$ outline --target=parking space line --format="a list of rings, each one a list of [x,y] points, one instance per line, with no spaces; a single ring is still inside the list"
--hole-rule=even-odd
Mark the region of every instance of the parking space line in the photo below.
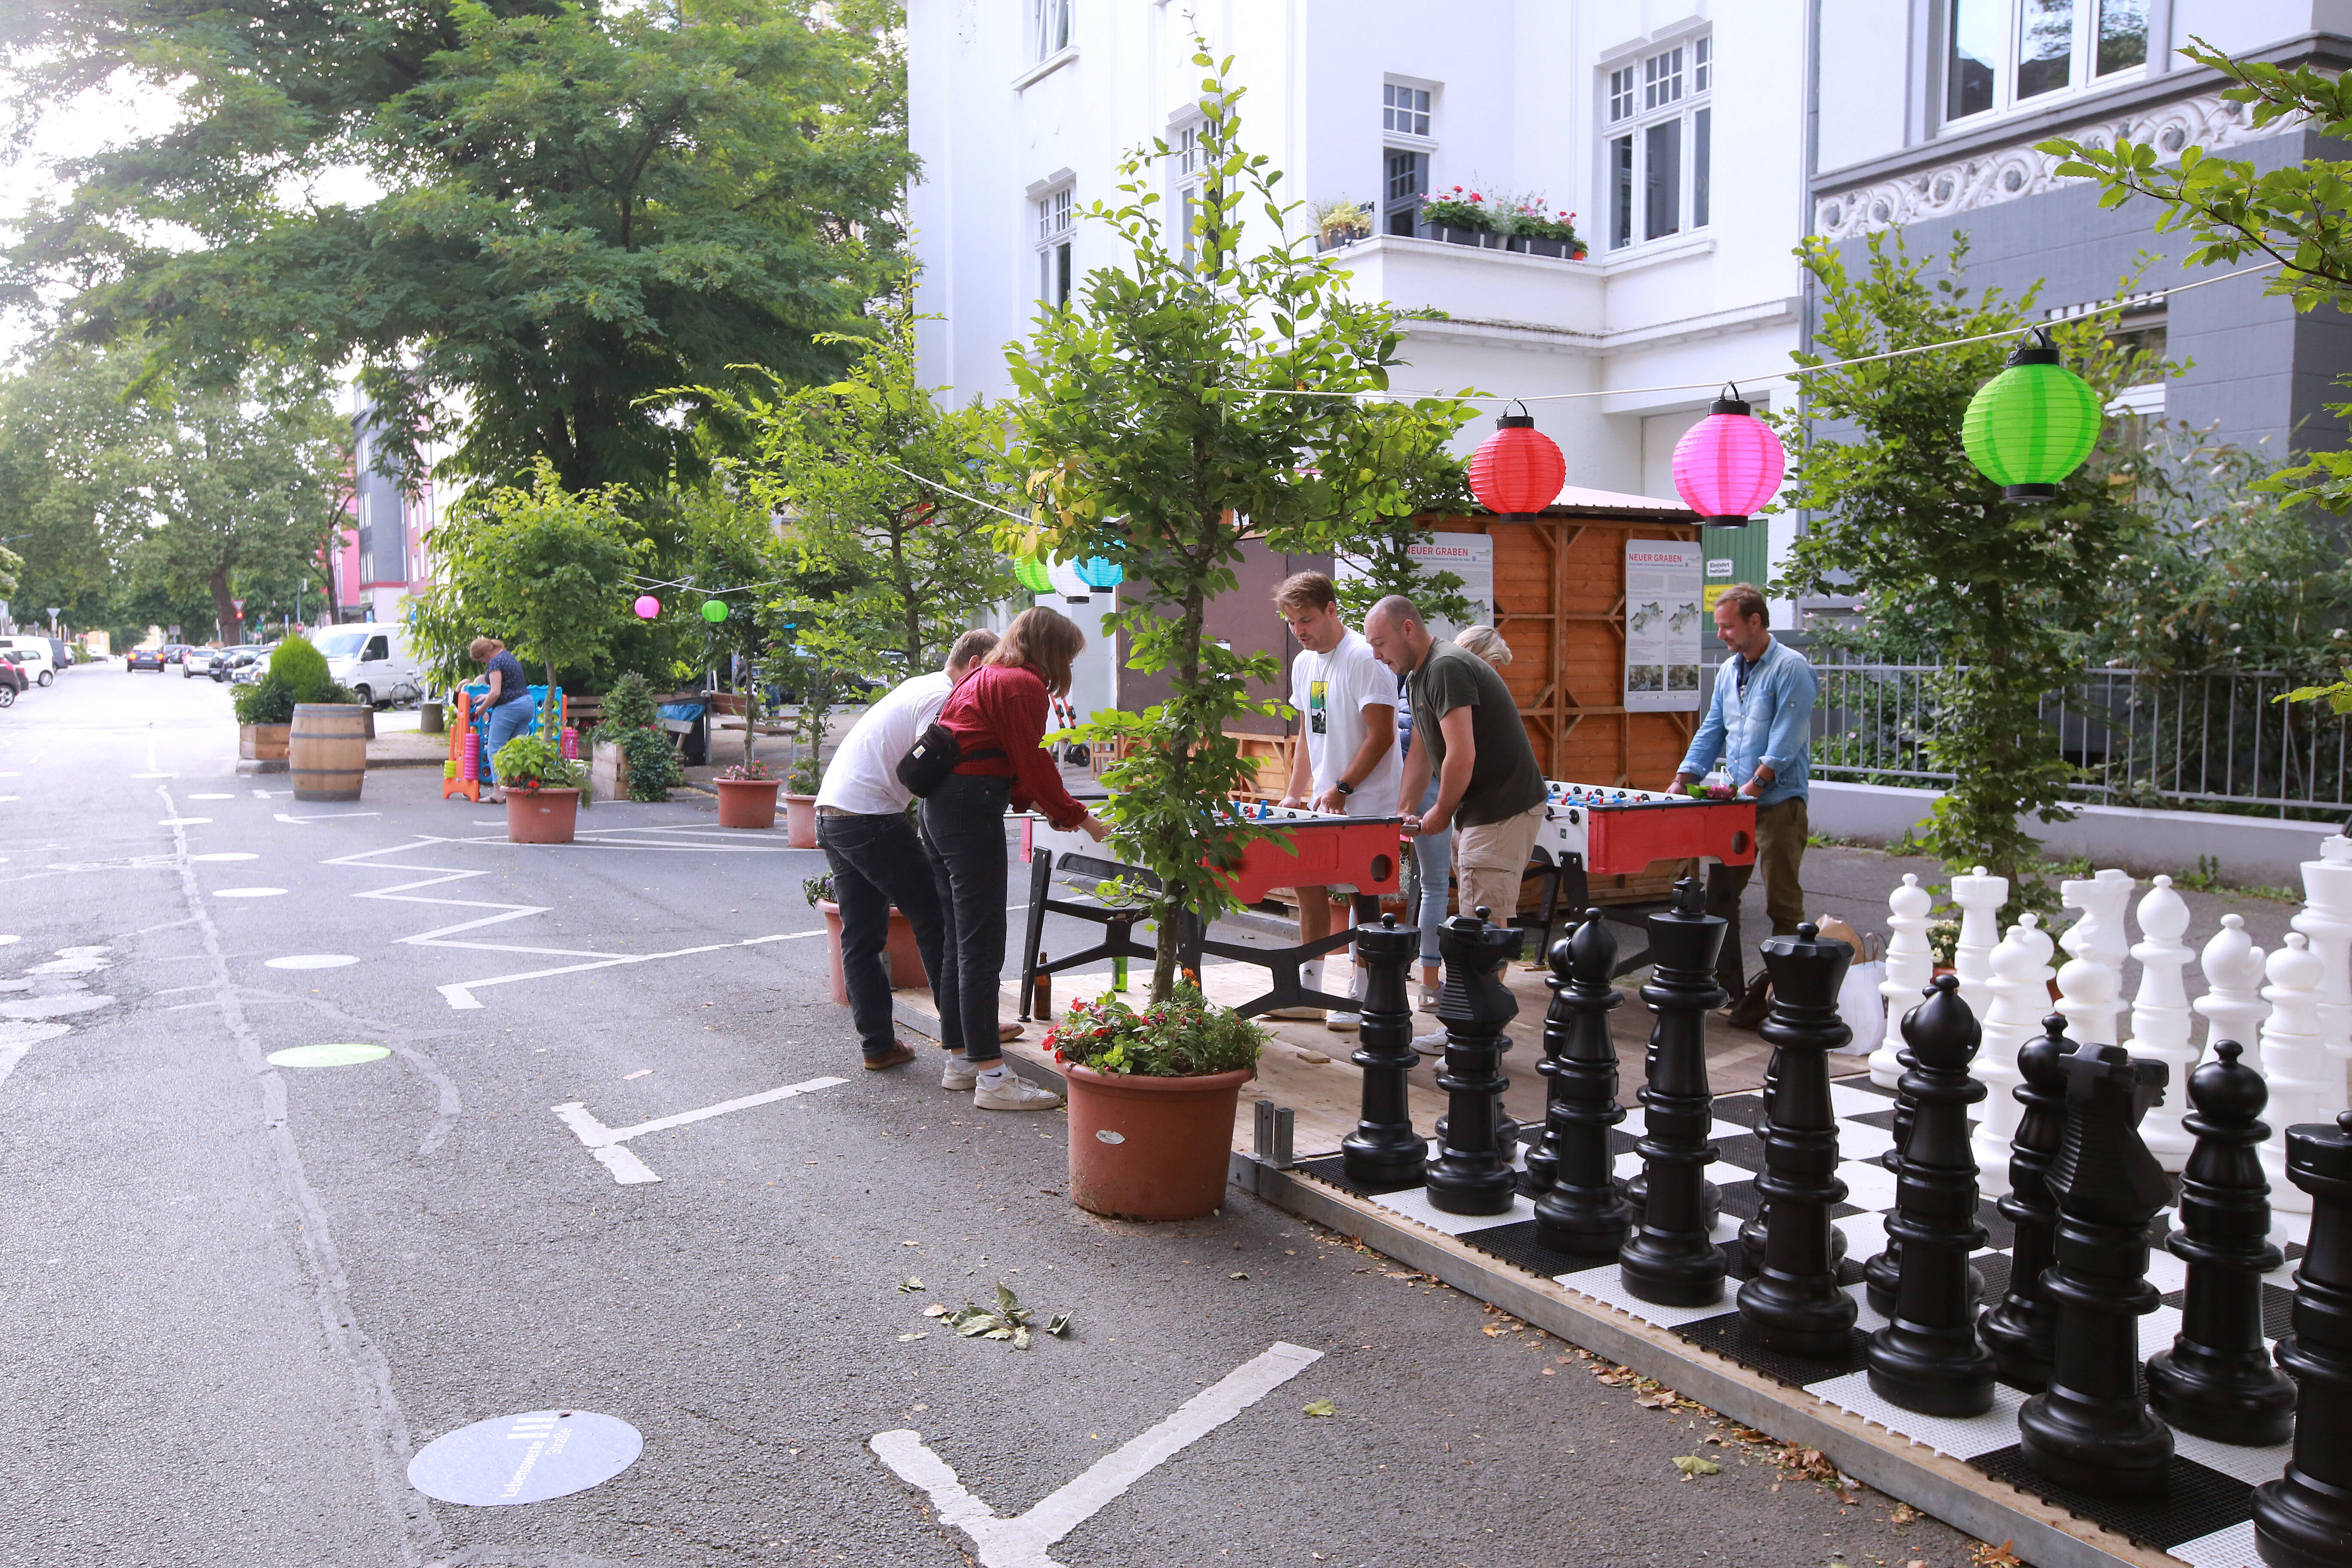
[[[604,1126],[582,1101],[568,1102],[551,1108],[599,1163],[611,1171],[617,1184],[640,1184],[662,1180],[640,1158],[620,1145],[636,1137],[840,1085],[849,1080],[836,1077],[822,1077],[619,1129]]]

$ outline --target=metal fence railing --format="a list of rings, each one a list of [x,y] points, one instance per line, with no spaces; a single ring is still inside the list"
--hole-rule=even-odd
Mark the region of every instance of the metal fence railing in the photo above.
[[[2183,676],[2104,668],[2085,672],[2043,698],[2041,715],[2059,736],[2061,752],[2085,774],[2070,791],[2078,801],[2158,806],[2191,804],[2284,816],[2298,811],[2341,814],[2352,806],[2352,721],[2336,717],[2326,703],[2283,704],[2275,699],[2302,682],[2278,671],[2227,671]],[[1832,658],[1815,661],[1822,689],[1813,719],[1812,773],[1827,779],[1936,787],[1953,782],[1931,757],[1931,745],[1946,721],[1951,692],[1968,672],[1961,665],[1843,663]]]

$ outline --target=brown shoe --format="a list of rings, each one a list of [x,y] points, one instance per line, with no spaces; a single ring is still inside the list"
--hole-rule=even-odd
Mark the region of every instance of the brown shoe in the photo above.
[[[868,1056],[864,1058],[864,1067],[870,1071],[879,1071],[899,1067],[914,1059],[917,1053],[903,1042],[894,1041],[889,1050],[880,1056]]]
[[[1769,972],[1760,972],[1750,980],[1744,994],[1725,1011],[1726,1021],[1733,1027],[1752,1031],[1758,1028],[1764,1020],[1769,1008],[1770,996],[1770,979]]]

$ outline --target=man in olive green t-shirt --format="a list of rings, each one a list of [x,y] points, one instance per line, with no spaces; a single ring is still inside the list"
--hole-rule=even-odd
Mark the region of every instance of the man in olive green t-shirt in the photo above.
[[[1414,740],[1406,764],[1399,810],[1407,834],[1437,833],[1455,825],[1460,910],[1486,908],[1494,923],[1507,925],[1517,910],[1519,886],[1548,804],[1546,784],[1509,689],[1492,665],[1443,639],[1432,638],[1411,600],[1393,595],[1377,603],[1363,626],[1375,655],[1400,675],[1410,677]],[[1415,815],[1434,763],[1440,784],[1430,812]]]

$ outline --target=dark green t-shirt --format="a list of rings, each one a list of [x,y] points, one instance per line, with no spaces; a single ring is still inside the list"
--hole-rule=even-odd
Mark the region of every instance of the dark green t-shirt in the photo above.
[[[1546,784],[1513,698],[1498,672],[1485,660],[1442,638],[1433,640],[1429,654],[1412,678],[1414,739],[1428,747],[1434,778],[1446,755],[1440,718],[1461,707],[1471,706],[1475,754],[1470,781],[1454,817],[1458,826],[1474,826],[1500,822],[1530,809],[1546,800]]]

